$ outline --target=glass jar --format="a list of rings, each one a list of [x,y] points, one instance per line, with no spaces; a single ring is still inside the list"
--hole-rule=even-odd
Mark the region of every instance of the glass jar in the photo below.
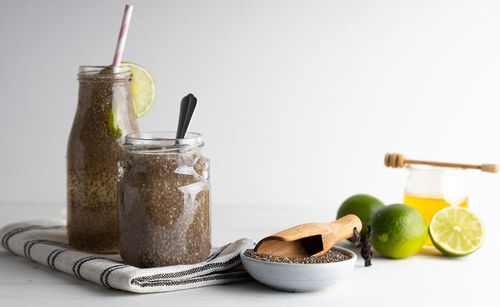
[[[407,167],[409,174],[404,194],[404,203],[417,209],[422,215],[428,227],[435,213],[446,207],[455,206],[468,207],[468,189],[466,179],[466,170],[458,168],[450,168],[427,166],[420,166],[412,165]],[[424,248],[434,248],[433,244],[429,236],[424,244]]]
[[[120,67],[112,73],[109,68],[102,66],[81,66],[78,75],[79,84],[78,105],[68,143],[67,152],[67,224],[69,243],[76,249],[95,252],[109,252],[118,250],[117,193],[116,183],[117,177],[116,166],[119,159],[125,157],[125,151],[122,146],[126,134],[138,132],[130,85],[130,70],[124,67]]]
[[[196,133],[188,133],[184,139],[175,139],[175,132],[160,132],[132,134],[126,137],[125,146],[127,153],[125,157],[119,164],[118,189],[118,215],[120,238],[120,255],[125,263],[141,268],[196,263],[205,259],[209,254],[211,248],[210,209],[210,195],[209,160],[201,154],[201,149],[204,144],[201,135]]]

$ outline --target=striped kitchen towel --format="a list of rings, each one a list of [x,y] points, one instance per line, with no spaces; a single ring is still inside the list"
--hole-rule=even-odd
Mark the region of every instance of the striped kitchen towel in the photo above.
[[[172,291],[240,281],[249,279],[247,272],[240,267],[241,262],[239,254],[242,250],[253,246],[253,242],[248,239],[240,239],[221,247],[212,248],[210,255],[203,262],[195,264],[142,269],[122,263],[118,254],[92,254],[73,250],[68,244],[66,228],[63,222],[57,221],[43,220],[10,224],[0,230],[0,235],[3,247],[14,254],[25,257],[29,260],[45,265],[51,268],[106,287],[132,292],[143,293]]]

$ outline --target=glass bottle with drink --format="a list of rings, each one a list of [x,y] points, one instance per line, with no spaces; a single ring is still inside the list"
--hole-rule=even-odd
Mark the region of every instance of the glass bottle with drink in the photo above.
[[[127,134],[139,132],[134,111],[130,82],[131,78],[130,70],[127,66],[115,67],[111,72],[110,68],[95,66],[81,66],[78,74],[79,86],[78,106],[69,138],[67,150],[67,215],[69,243],[76,249],[97,252],[116,251],[118,246],[117,197],[117,162],[126,155],[122,145]]]

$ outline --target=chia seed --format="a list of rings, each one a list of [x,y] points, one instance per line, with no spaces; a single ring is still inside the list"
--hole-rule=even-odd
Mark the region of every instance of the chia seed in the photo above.
[[[343,261],[351,259],[351,256],[334,249],[332,249],[325,254],[321,256],[313,256],[301,258],[294,258],[284,257],[266,254],[256,252],[252,249],[247,249],[244,253],[245,256],[258,260],[265,261],[282,263],[299,264],[308,264],[327,263],[331,263]]]

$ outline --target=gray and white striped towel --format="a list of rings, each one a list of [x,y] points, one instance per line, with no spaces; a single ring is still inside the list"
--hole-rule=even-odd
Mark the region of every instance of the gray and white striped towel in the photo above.
[[[239,252],[254,245],[250,239],[241,239],[221,247],[213,248],[208,258],[203,262],[196,264],[143,269],[128,265],[122,263],[118,254],[91,254],[74,250],[69,247],[64,222],[43,220],[10,224],[0,230],[0,235],[3,247],[13,253],[25,257],[30,260],[47,266],[51,268],[106,287],[133,292],[143,293],[173,291],[234,282],[250,279],[248,273],[241,268],[237,268],[241,263]]]

